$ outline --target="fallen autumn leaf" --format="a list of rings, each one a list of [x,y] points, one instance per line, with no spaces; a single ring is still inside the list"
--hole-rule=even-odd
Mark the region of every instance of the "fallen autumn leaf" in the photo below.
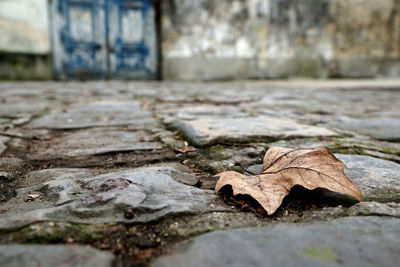
[[[338,159],[325,148],[321,147],[310,150],[298,150],[280,147],[272,147],[266,153],[263,160],[263,168],[260,174],[253,176],[246,176],[234,171],[227,171],[219,174],[220,178],[216,184],[215,191],[218,192],[225,186],[232,186],[233,196],[240,194],[249,195],[255,199],[267,212],[269,216],[276,211],[282,203],[284,197],[288,195],[292,187],[296,185],[300,185],[309,190],[320,188],[324,188],[334,192],[348,195],[362,202],[361,193],[357,187],[344,173],[346,165]]]
[[[176,147],[174,148],[176,151],[184,154],[190,152],[196,151],[196,148],[192,146],[186,146],[184,147],[179,147],[181,148]]]

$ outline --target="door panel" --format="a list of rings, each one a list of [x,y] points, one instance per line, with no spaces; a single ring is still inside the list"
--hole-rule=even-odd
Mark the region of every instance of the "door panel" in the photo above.
[[[154,9],[150,0],[110,0],[108,3],[108,40],[109,72],[111,77],[153,79],[156,75],[156,64],[157,57],[156,36],[154,18]]]
[[[151,0],[49,0],[52,15],[53,57],[55,76],[59,78],[120,78],[124,79],[129,78],[151,79],[156,78],[157,58],[157,44],[154,15],[154,8]]]
[[[142,14],[141,10],[129,9],[125,11],[122,12],[126,14],[124,14],[121,19],[122,19],[121,23],[122,31],[122,37],[121,37],[124,42],[131,43],[137,43],[141,41],[143,36],[143,27],[144,29]]]
[[[54,53],[53,58],[56,76],[60,78],[98,78],[105,77],[107,70],[107,55],[106,46],[104,0],[59,0],[51,5],[53,17],[53,49]]]
[[[77,41],[91,43],[89,42],[94,42],[93,23],[93,13],[90,7],[80,6],[69,6],[69,22],[70,34],[71,38]]]

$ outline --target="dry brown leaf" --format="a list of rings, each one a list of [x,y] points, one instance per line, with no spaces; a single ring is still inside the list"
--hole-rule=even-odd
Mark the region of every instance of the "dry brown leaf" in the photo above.
[[[298,150],[280,147],[272,147],[267,151],[263,160],[263,171],[259,174],[255,176],[246,176],[234,171],[227,171],[219,174],[220,178],[217,183],[215,188],[216,192],[220,191],[223,187],[228,185],[232,187],[233,196],[240,194],[249,195],[259,202],[269,215],[273,214],[280,206],[285,196],[287,196],[293,186],[299,185],[311,190],[318,188],[324,188],[334,192],[348,195],[362,202],[361,193],[357,187],[344,173],[345,165],[325,148],[321,147],[310,150]]]
[[[184,154],[185,153],[196,151],[196,148],[192,146],[186,146],[184,147],[179,147],[181,148],[175,147],[174,149],[179,152]]]
[[[27,199],[25,200],[26,202],[30,201],[34,201],[35,199],[40,197],[40,194],[29,194]]]

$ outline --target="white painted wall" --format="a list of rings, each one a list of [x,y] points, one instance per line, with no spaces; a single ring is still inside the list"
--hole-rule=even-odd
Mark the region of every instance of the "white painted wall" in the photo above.
[[[50,52],[48,17],[47,0],[0,0],[0,51],[36,54],[45,54]]]

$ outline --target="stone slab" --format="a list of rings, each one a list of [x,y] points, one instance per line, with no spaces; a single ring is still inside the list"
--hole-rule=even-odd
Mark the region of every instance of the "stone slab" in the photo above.
[[[50,181],[57,179],[70,179],[85,178],[92,177],[98,174],[98,171],[92,169],[76,168],[54,168],[50,169],[46,169],[35,171],[30,172],[26,174],[24,178],[19,182],[18,187],[25,187],[43,184]]]
[[[333,136],[337,135],[335,132],[321,127],[300,124],[292,120],[265,116],[258,116],[260,117],[243,118],[203,119],[188,121],[180,121],[173,124],[173,126],[183,132],[183,133],[193,144],[201,146],[207,145],[220,140],[232,140],[245,141],[254,138],[272,138],[305,137],[328,136]]]
[[[400,143],[377,140],[364,136],[357,135],[350,137],[343,137],[325,138],[321,139],[317,138],[299,138],[287,140],[282,140],[272,143],[268,143],[268,147],[275,146],[288,147],[298,149],[306,149],[315,148],[320,146],[324,146],[333,151],[342,151],[341,153],[347,154],[343,151],[349,151],[348,153],[355,153],[393,161],[400,162]]]
[[[19,98],[9,102],[1,103],[0,108],[0,117],[12,119],[16,119],[21,117],[32,115],[37,115],[44,111],[48,107],[48,103],[42,99],[38,98],[33,99],[25,98]]]
[[[79,172],[75,174],[61,175],[56,178],[40,184],[21,188],[17,190],[17,196],[9,201],[0,205],[0,229],[17,228],[35,222],[49,220],[85,223],[130,222],[147,222],[161,219],[166,216],[182,214],[199,214],[211,211],[222,211],[229,208],[213,192],[182,184],[178,181],[185,175],[189,174],[185,166],[173,164],[124,170],[96,176],[86,177]],[[134,214],[128,218],[123,215],[128,209]],[[28,201],[31,194],[40,195],[32,201]]]
[[[39,142],[32,146],[27,158],[36,160],[41,159],[46,159],[72,157],[93,155],[113,152],[117,152],[141,150],[150,150],[163,148],[162,144],[151,139],[147,133],[143,131],[124,131],[116,129],[96,128],[92,128],[75,132],[66,132],[61,136],[48,141]]]
[[[342,118],[338,121],[330,124],[341,129],[362,134],[367,135],[380,140],[400,140],[400,119],[392,118],[382,117],[380,118],[368,118],[362,119],[346,118]]]
[[[196,120],[196,119],[213,117],[214,118],[234,118],[249,117],[249,115],[241,111],[240,112],[240,108],[232,106],[221,105],[217,105],[219,106],[207,104],[208,105],[184,105],[180,106],[174,105],[170,106],[164,104],[164,105],[157,105],[157,114],[162,118],[165,123],[170,123],[176,120]]]
[[[280,266],[392,266],[397,266],[400,261],[400,219],[396,218],[374,217],[348,217],[326,222],[316,222],[304,224],[281,224],[274,226],[255,228],[244,228],[233,230],[212,232],[195,238],[183,244],[171,254],[160,258],[154,262],[152,266],[162,267],[171,266]]]
[[[10,123],[10,119],[2,118],[0,118],[0,126],[6,125],[6,124]]]
[[[265,148],[266,144],[262,143],[253,143],[246,146],[240,146],[226,147],[218,146],[212,147],[207,150],[207,157],[202,158],[197,161],[197,165],[214,173],[222,172],[228,170],[232,170],[237,169],[236,163],[239,162],[244,166],[250,166],[254,164],[259,163],[261,159],[265,153]]]
[[[0,155],[2,155],[2,154],[7,148],[7,142],[10,141],[11,138],[6,136],[0,136]]]
[[[15,138],[27,139],[44,140],[48,140],[52,138],[53,137],[53,133],[51,133],[51,131],[47,129],[34,129],[28,128],[22,127],[24,128],[18,127],[6,127],[8,128],[2,131],[0,129],[0,134],[5,136],[9,136]]]
[[[49,114],[32,121],[29,126],[33,128],[71,129],[105,126],[133,125],[139,128],[150,125],[157,124],[157,122],[152,116],[150,112],[143,110],[138,102],[134,101],[126,102],[128,101],[103,101],[93,102],[82,106],[74,107],[64,112]]]
[[[19,267],[23,266],[38,267],[52,267],[56,266],[63,267],[84,267],[88,266],[105,267],[112,267],[115,257],[112,253],[98,250],[88,246],[66,245],[22,245],[12,244],[10,245],[0,245],[0,266],[5,267]]]
[[[373,215],[380,216],[388,216],[400,218],[400,203],[391,202],[391,203],[368,202],[360,202],[353,206],[348,208],[346,212],[347,214],[345,215],[358,216],[369,216]]]
[[[388,202],[393,201],[398,202],[400,199],[400,164],[390,161],[361,155],[357,155],[335,154],[336,157],[346,164],[345,174],[358,186],[363,196],[364,201]]]

